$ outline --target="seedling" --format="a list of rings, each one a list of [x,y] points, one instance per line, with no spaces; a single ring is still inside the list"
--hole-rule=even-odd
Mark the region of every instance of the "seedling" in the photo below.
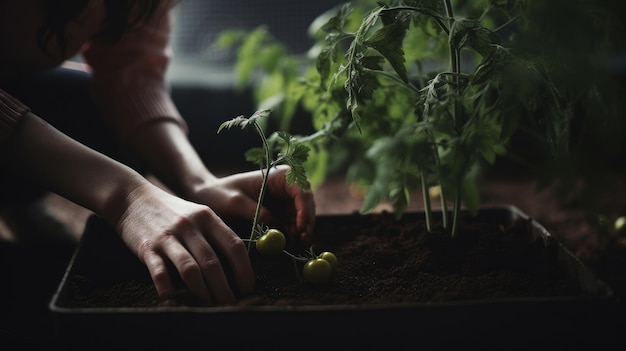
[[[259,253],[264,256],[275,256],[282,253],[292,258],[298,277],[300,276],[296,262],[300,261],[305,262],[304,271],[304,276],[307,281],[316,284],[329,282],[338,261],[333,253],[326,252],[318,257],[313,252],[311,247],[304,256],[295,255],[285,250],[286,238],[280,230],[272,228],[260,223],[259,216],[265,195],[269,174],[272,168],[284,163],[291,166],[286,175],[288,185],[295,183],[303,189],[309,189],[309,183],[306,176],[306,171],[303,165],[307,158],[309,148],[297,140],[287,132],[279,131],[273,134],[273,138],[267,138],[258,120],[267,116],[272,112],[268,108],[256,112],[250,117],[239,116],[223,123],[219,127],[217,133],[237,125],[242,128],[253,127],[259,135],[262,141],[262,147],[250,149],[246,153],[246,158],[259,165],[263,177],[249,239],[245,239],[248,243],[248,252],[252,249],[253,243]],[[280,150],[274,158],[272,151],[276,149]],[[321,267],[328,264],[328,274]],[[308,264],[313,261],[317,262],[314,264]]]
[[[267,117],[272,111],[268,109],[256,111],[250,118],[240,116],[222,123],[219,127],[217,133],[220,133],[224,128],[228,129],[234,126],[238,126],[244,129],[248,127],[253,127],[259,135],[262,141],[262,147],[250,149],[246,153],[246,159],[259,165],[262,175],[262,183],[253,220],[250,238],[248,242],[248,251],[250,251],[253,242],[260,236],[264,234],[264,231],[259,231],[259,215],[266,192],[266,188],[270,170],[280,164],[288,164],[290,168],[287,173],[287,182],[290,187],[294,182],[303,189],[309,189],[309,184],[306,175],[306,171],[303,164],[307,157],[308,153],[308,147],[298,141],[287,132],[280,131],[274,134],[283,143],[284,151],[278,153],[276,158],[273,157],[272,152],[273,148],[270,143],[258,121],[261,118]]]

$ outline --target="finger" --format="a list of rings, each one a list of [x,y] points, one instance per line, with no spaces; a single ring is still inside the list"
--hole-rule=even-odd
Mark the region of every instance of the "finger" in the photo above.
[[[302,239],[307,242],[310,242],[314,230],[316,215],[316,209],[313,194],[308,191],[304,192],[299,192],[294,199],[296,210],[296,225]]]
[[[231,304],[236,301],[235,296],[231,288],[225,273],[224,268],[218,256],[213,248],[202,235],[195,235],[185,240],[185,245],[189,250],[195,259],[199,266],[203,277],[215,300],[219,304]]]
[[[221,221],[218,223],[214,221],[207,220],[199,223],[207,223],[203,231],[206,235],[209,243],[223,254],[231,268],[240,293],[244,294],[248,294],[253,292],[255,288],[255,275],[248,254],[247,247],[240,237]]]
[[[226,207],[230,211],[232,211],[238,217],[249,219],[253,218],[256,213],[259,193],[261,186],[261,182],[259,182],[258,187],[251,187],[257,190],[252,192],[249,188],[243,193],[238,193],[230,198]],[[274,219],[270,211],[264,207],[261,207],[259,214],[260,221],[264,223],[271,223]],[[242,178],[242,180],[246,180],[246,182],[242,182],[240,186],[243,189],[251,183],[257,184],[254,182],[249,182],[247,178]]]
[[[187,287],[197,296],[207,301],[211,301],[211,294],[205,282],[202,271],[198,263],[189,251],[176,239],[172,237],[169,242],[162,246],[163,252],[176,268]]]
[[[310,190],[305,190],[301,188],[296,184],[287,185],[286,178],[286,173],[289,167],[280,167],[273,173],[272,184],[271,188],[274,195],[292,199],[295,212],[296,229],[303,240],[309,241],[313,231],[315,222],[315,204],[313,194]]]
[[[159,255],[154,252],[146,253],[146,254],[143,258],[144,263],[148,270],[158,294],[162,298],[166,298],[172,296],[174,289],[166,265],[164,261]]]

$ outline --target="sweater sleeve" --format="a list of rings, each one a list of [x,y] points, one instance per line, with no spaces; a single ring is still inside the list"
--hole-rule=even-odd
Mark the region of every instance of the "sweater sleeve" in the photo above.
[[[103,111],[104,117],[108,119],[121,141],[125,142],[139,129],[155,120],[171,120],[187,131],[187,126],[172,100],[165,78],[166,71],[171,55],[168,44],[169,40],[171,16],[170,12],[171,4],[166,6],[164,1],[157,11],[149,20],[126,32],[119,41],[111,42],[100,39],[96,39],[88,43],[84,52],[85,61],[92,69],[93,77],[91,92],[95,101]]]
[[[31,110],[19,101],[0,88],[0,143],[4,141],[11,134],[21,117]]]

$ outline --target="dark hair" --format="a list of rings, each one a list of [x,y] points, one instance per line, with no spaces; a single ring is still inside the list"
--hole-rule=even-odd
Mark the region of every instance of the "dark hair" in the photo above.
[[[43,22],[37,33],[38,44],[40,48],[44,53],[49,54],[48,45],[51,39],[56,38],[59,47],[63,55],[65,55],[67,48],[66,28],[69,22],[73,20],[83,12],[89,1],[90,0],[41,0],[43,7]],[[103,30],[99,34],[99,36],[113,41],[119,39],[126,30],[149,18],[155,11],[159,4],[159,0],[104,0],[107,13]]]

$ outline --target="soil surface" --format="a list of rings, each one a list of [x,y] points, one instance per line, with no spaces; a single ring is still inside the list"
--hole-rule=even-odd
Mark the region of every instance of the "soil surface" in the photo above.
[[[0,339],[5,340],[1,346],[7,350],[19,350],[27,348],[46,350],[55,350],[55,334],[48,305],[52,295],[57,287],[75,247],[75,241],[58,240],[59,237],[80,238],[90,212],[55,195],[46,199],[44,212],[51,214],[54,218],[38,215],[24,219],[21,237],[28,236],[34,238],[26,243],[14,243],[10,241],[0,241],[0,256],[3,278],[9,289],[3,289],[0,319]],[[598,230],[597,214],[601,214],[612,220],[626,213],[626,202],[622,199],[626,193],[626,178],[622,173],[598,183],[604,186],[605,191],[595,194],[595,199],[589,200],[584,194],[584,186],[565,187],[566,191],[556,186],[540,189],[535,180],[505,176],[491,180],[482,187],[481,201],[486,205],[514,205],[546,227],[551,234],[568,248],[590,268],[596,276],[608,283],[622,302],[626,295],[626,244],[624,238],[604,233]],[[361,201],[361,194],[345,184],[341,179],[331,179],[316,191],[317,212],[321,215],[344,214],[358,211]],[[177,297],[168,301],[159,301],[149,281],[144,280],[134,288],[140,290],[140,295],[149,298],[139,301],[133,289],[126,289],[126,304],[132,303],[152,306],[156,304],[200,304],[182,289]],[[338,273],[332,285],[311,287],[316,290],[330,292],[345,281],[361,279],[361,284],[369,289],[374,287],[394,291],[397,287],[382,284],[377,280],[351,277],[340,272],[350,265],[350,256],[341,249],[335,249],[339,255],[343,255]],[[246,304],[259,303],[275,298],[276,294],[269,288],[259,284],[259,290],[268,292],[247,299]],[[409,210],[421,210],[420,194],[412,194]],[[424,260],[423,275],[431,275],[427,269],[434,266],[435,256]],[[370,262],[376,262],[380,266],[397,259],[388,254]],[[565,284],[553,289],[557,292],[570,289]],[[430,293],[430,299],[440,299],[445,296]],[[623,307],[621,302],[618,307],[618,315],[623,313]],[[429,296],[429,292],[422,292],[422,298]],[[91,299],[106,298],[93,295]],[[137,284],[126,281],[118,284]],[[403,287],[398,289],[413,289],[416,287]],[[502,294],[491,290],[492,295]],[[392,240],[387,240],[387,245],[391,245]],[[472,279],[478,284],[480,279]]]
[[[586,343],[605,349],[613,346],[613,332],[606,327],[613,319],[602,303],[586,301],[608,301],[605,286],[598,290],[588,286],[600,286],[593,280],[584,280],[580,263],[552,237],[542,235],[533,219],[502,220],[504,208],[498,208],[495,220],[489,215],[474,217],[464,215],[455,238],[437,222],[433,230],[427,231],[422,217],[407,215],[399,221],[389,211],[368,215],[319,216],[313,252],[332,251],[339,261],[331,283],[314,285],[302,280],[291,258],[287,255],[265,258],[252,249],[251,256],[257,279],[257,288],[254,294],[240,297],[235,306],[227,306],[232,313],[217,314],[220,309],[197,299],[178,281],[178,293],[169,299],[159,299],[148,276],[127,274],[133,271],[145,273],[145,269],[134,256],[122,254],[128,249],[121,245],[117,249],[104,242],[84,241],[85,247],[98,247],[118,262],[119,268],[91,251],[85,261],[77,260],[63,307],[77,311],[88,308],[92,311],[88,318],[77,314],[72,317],[79,333],[89,335],[77,344],[92,346],[95,337],[118,346],[109,335],[124,332],[110,326],[104,313],[112,312],[112,323],[127,323],[140,333],[149,332],[166,333],[157,346],[170,342],[173,347],[197,346],[203,341],[197,335],[220,320],[212,341],[212,347],[229,349],[234,338],[240,347],[252,347],[281,340],[274,349],[287,349],[306,338],[296,332],[320,333],[345,348],[411,350],[412,334],[417,333],[421,347],[457,348],[468,344],[468,339],[487,348],[504,345],[532,347],[540,343],[544,346],[570,347]],[[221,326],[233,321],[235,326],[243,324],[254,325],[255,332],[227,334],[238,328]],[[123,344],[130,347],[145,346],[145,340],[131,334]],[[138,318],[147,318],[150,323],[139,325],[123,317],[129,311]],[[306,250],[295,242],[289,242],[288,252],[304,255]],[[146,313],[160,311],[193,312],[178,317]],[[312,315],[295,313],[299,305],[321,312]],[[92,336],[92,328],[82,329],[88,321],[105,330]],[[86,232],[85,237],[116,238],[111,234]],[[363,307],[377,307],[381,310],[367,310],[358,317],[351,313]],[[273,310],[293,312],[284,314],[254,313]],[[304,344],[297,349],[318,350],[313,344]],[[332,307],[347,308],[344,312],[332,312]],[[573,342],[570,335],[585,335]],[[195,318],[186,326],[180,327],[188,318]],[[488,208],[482,213],[495,213]],[[479,334],[486,339],[476,340]]]
[[[302,262],[296,261],[297,271],[291,257],[285,254],[275,257],[262,257],[253,249],[251,255],[257,276],[257,291],[253,295],[241,297],[238,305],[294,305],[381,304],[423,302],[460,301],[503,298],[582,296],[581,289],[576,279],[567,273],[558,258],[558,243],[551,238],[546,239],[532,232],[530,220],[520,219],[507,224],[487,223],[465,216],[455,239],[439,223],[432,232],[427,231],[423,219],[413,215],[397,221],[392,213],[383,212],[363,217],[354,215],[323,218],[317,225],[313,252],[331,251],[338,257],[339,263],[332,281],[326,284],[314,285],[301,279]],[[150,281],[132,280],[114,282],[94,276],[94,270],[88,270],[89,263],[84,262],[86,269],[78,269],[69,281],[70,293],[67,301],[68,307],[114,307],[187,306],[211,306],[194,298],[181,284],[178,294],[169,299],[160,300]],[[302,257],[306,256],[306,249],[291,242],[287,251]],[[108,274],[116,275],[114,270]]]

